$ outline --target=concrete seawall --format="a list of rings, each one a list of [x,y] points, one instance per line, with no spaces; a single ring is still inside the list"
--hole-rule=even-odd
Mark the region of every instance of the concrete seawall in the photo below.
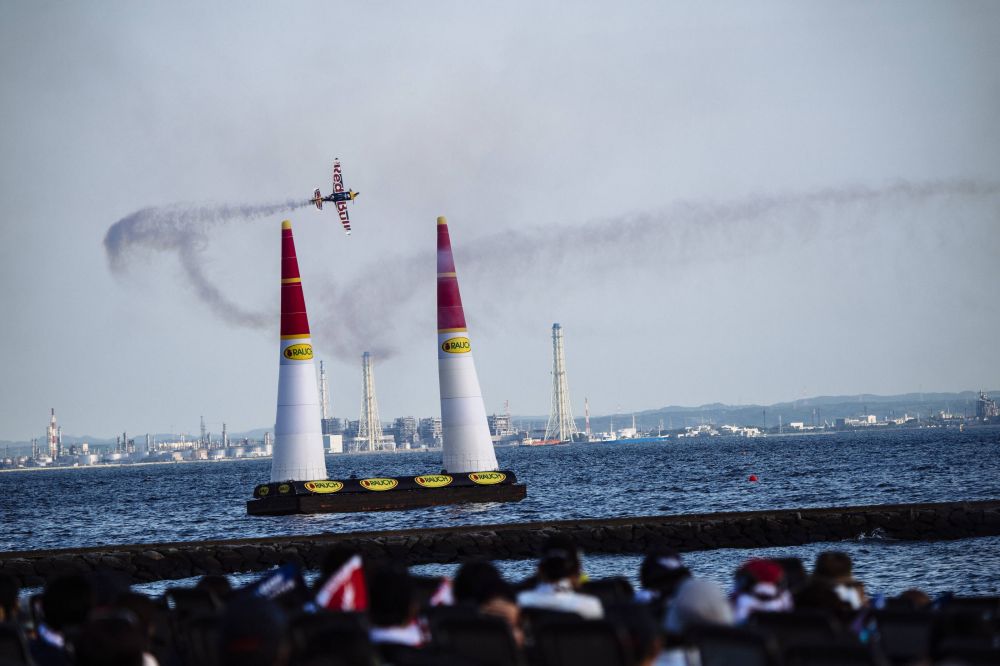
[[[898,540],[943,540],[1000,535],[1000,500],[981,501],[677,515],[486,525],[389,531],[113,546],[0,553],[0,570],[16,577],[25,586],[37,586],[57,574],[107,569],[121,572],[135,582],[185,578],[204,574],[233,573],[264,570],[291,561],[310,568],[318,567],[325,551],[334,546],[354,549],[369,557],[391,557],[409,564],[462,562],[473,558],[522,559],[535,557],[543,540],[558,532],[573,537],[584,551],[592,553],[643,553],[656,548],[672,548],[683,552],[709,549],[784,546],[849,539],[875,534]]]

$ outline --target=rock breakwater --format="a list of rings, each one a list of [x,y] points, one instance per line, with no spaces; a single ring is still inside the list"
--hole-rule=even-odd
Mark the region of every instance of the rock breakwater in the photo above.
[[[570,535],[586,553],[643,553],[656,548],[672,548],[682,552],[713,549],[788,546],[877,535],[898,540],[941,540],[1000,535],[1000,500],[983,501],[797,509],[483,525],[389,531],[130,545],[0,553],[0,571],[13,575],[25,586],[38,586],[57,574],[103,570],[119,571],[134,582],[187,578],[200,575],[261,571],[290,561],[310,569],[318,567],[326,550],[332,547],[351,548],[370,558],[390,557],[410,564],[462,562],[476,557],[496,560],[535,558],[543,540],[556,533]]]

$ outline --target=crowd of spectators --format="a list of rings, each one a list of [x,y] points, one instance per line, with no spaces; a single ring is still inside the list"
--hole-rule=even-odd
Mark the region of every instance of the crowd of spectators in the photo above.
[[[583,664],[683,666],[725,664],[1000,664],[1000,597],[930,597],[916,588],[891,598],[870,595],[853,575],[851,557],[837,550],[819,553],[809,574],[799,558],[751,559],[735,570],[729,591],[689,569],[678,552],[650,552],[640,564],[638,590],[624,577],[588,579],[577,547],[566,538],[552,537],[541,550],[535,575],[524,581],[507,581],[490,561],[462,563],[453,579],[414,576],[399,562],[364,562],[356,553],[330,551],[313,586],[307,586],[298,568],[288,564],[236,590],[224,576],[205,576],[193,587],[168,588],[161,598],[136,593],[110,572],[52,578],[39,595],[21,595],[12,579],[0,575],[0,664],[146,666],[186,664],[197,666],[432,664],[532,665]]]

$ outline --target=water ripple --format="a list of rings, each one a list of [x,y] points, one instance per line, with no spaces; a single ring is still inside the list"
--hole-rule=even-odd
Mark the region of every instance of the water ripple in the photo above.
[[[400,512],[250,518],[244,510],[253,485],[269,478],[269,460],[0,473],[0,551],[116,544],[342,532],[493,523],[783,508],[988,499],[1000,499],[1000,428],[971,428],[964,432],[936,429],[747,439],[719,438],[640,444],[607,443],[497,449],[502,468],[514,469],[528,485],[528,499],[516,504],[447,506]],[[328,456],[330,476],[418,474],[441,468],[437,453],[408,453],[378,457],[353,455]],[[995,589],[1000,586],[1000,566],[991,577]],[[870,545],[879,540],[868,538],[856,542]],[[758,476],[758,483],[748,483],[750,473]]]

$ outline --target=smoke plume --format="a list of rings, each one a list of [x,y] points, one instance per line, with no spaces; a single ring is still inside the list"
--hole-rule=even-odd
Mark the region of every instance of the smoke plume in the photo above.
[[[118,277],[123,277],[127,270],[131,254],[141,250],[158,252],[175,253],[198,298],[225,320],[238,325],[259,328],[268,325],[272,318],[267,314],[247,310],[227,297],[204,274],[200,254],[209,244],[212,230],[230,222],[251,220],[266,217],[308,205],[308,201],[287,200],[283,202],[252,205],[205,205],[201,206],[175,205],[140,209],[114,223],[106,232],[104,243],[110,269]]]
[[[500,316],[524,297],[549,287],[570,275],[592,281],[613,271],[616,279],[626,278],[631,271],[660,267],[664,270],[761,253],[790,242],[797,244],[864,235],[881,212],[906,215],[934,200],[957,206],[1000,196],[1000,184],[971,181],[938,181],[934,182],[899,182],[882,188],[858,187],[830,188],[801,193],[751,197],[727,202],[682,200],[662,209],[572,224],[547,224],[530,228],[519,227],[484,237],[458,239],[454,247],[460,278],[501,288],[510,302],[492,312],[487,304],[476,304],[477,320]],[[319,303],[312,308],[316,340],[342,359],[354,360],[365,349],[384,359],[395,354],[398,343],[433,324],[434,254],[428,240],[429,251],[384,257],[351,277],[319,287]],[[131,251],[138,248],[176,253],[199,298],[227,320],[240,325],[262,327],[274,319],[273,313],[259,314],[244,309],[218,290],[202,272],[199,254],[209,245],[211,228],[233,220],[258,218],[305,205],[292,201],[280,204],[232,207],[177,207],[141,209],[109,228],[105,243],[112,272],[120,275]]]
[[[518,303],[537,294],[569,288],[583,288],[609,277],[626,284],[633,271],[680,271],[696,263],[724,262],[743,256],[768,252],[785,244],[864,238],[881,211],[907,215],[933,200],[958,205],[1000,195],[1000,185],[969,181],[901,182],[882,188],[857,187],[831,188],[796,194],[750,197],[729,202],[681,201],[658,210],[572,224],[555,224],[509,229],[484,237],[455,239],[454,252],[461,282],[491,285],[505,295],[503,303],[474,303],[475,319],[480,322],[508,317]],[[365,349],[384,359],[395,353],[397,341],[407,340],[416,330],[433,330],[434,252],[430,251],[392,258],[382,258],[346,281],[320,288],[319,328],[323,340],[339,357],[354,360]]]

